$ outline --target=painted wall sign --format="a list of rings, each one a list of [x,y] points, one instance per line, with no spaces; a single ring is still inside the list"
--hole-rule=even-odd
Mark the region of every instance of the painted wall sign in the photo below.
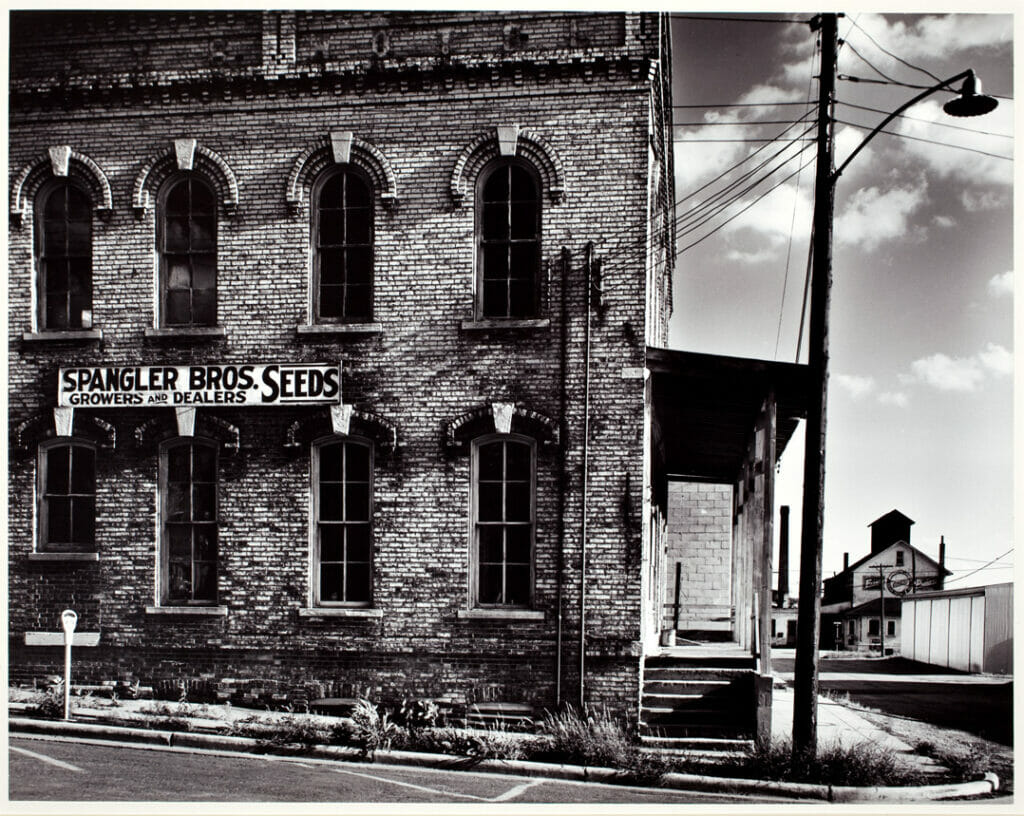
[[[126,407],[183,406],[258,406],[336,404],[341,402],[341,365],[287,363],[270,364],[98,367],[60,368],[58,385],[58,407]]]

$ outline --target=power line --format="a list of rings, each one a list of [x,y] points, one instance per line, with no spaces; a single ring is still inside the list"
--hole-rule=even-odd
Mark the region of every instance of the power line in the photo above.
[[[776,101],[774,102],[758,102],[736,103],[693,104],[676,104],[672,105],[672,109],[694,109],[717,108],[744,107],[769,107],[782,106],[805,105],[808,103],[801,101]]]
[[[778,138],[745,138],[743,139],[674,139],[673,144],[690,143],[774,143]],[[799,140],[800,141],[814,141],[813,137]]]
[[[753,201],[703,237],[681,249],[676,252],[676,258],[684,252],[696,246],[720,230],[737,217],[745,212],[777,188],[788,181],[795,176],[805,167],[813,163],[813,159],[803,164],[797,170],[774,185]]]
[[[1013,552],[1014,548],[1011,549],[999,556],[986,563],[983,567],[980,567],[967,574],[952,579],[945,582],[946,585],[961,580],[965,579],[970,576],[985,569]]]
[[[809,24],[811,19],[783,19],[761,18],[738,17],[716,16],[702,16],[672,13],[669,15],[671,19],[682,19],[702,21],[720,21],[738,23],[746,23],[751,22],[777,24]]]
[[[907,67],[925,74],[937,82],[943,81],[928,70],[912,64],[889,51],[876,41],[868,31],[861,26],[853,19],[850,23],[867,37],[876,47],[884,53]],[[848,30],[847,36],[850,35]]]
[[[854,76],[846,74],[838,74],[837,79],[857,83],[862,83],[899,86],[919,90],[930,90],[934,87],[894,81],[886,81]],[[992,93],[987,91],[986,95],[1005,100],[1012,101],[1013,97]],[[954,89],[949,88],[949,93],[957,93]]]
[[[1010,161],[1014,160],[1011,157],[979,150],[965,146],[948,143],[900,133],[893,131],[883,129],[878,132],[897,137],[936,145],[958,149],[990,157]],[[834,119],[835,122],[864,130],[871,130],[869,126],[838,119]]]
[[[717,120],[713,121],[689,122],[673,123],[673,127],[690,127],[723,126],[729,125],[742,126],[789,124],[793,121],[787,118],[786,120],[755,120],[733,121],[721,121]]]
[[[860,59],[881,77],[886,80],[892,83],[899,83],[899,81],[888,76],[879,69],[858,51],[853,45],[846,41],[845,45]]]
[[[1011,139],[1016,138],[1011,134],[1005,134],[989,132],[961,126],[939,121],[934,121],[920,117],[916,117],[905,114],[899,114],[897,118],[905,119],[910,121],[914,121],[975,134]],[[887,115],[891,112],[880,109],[837,100],[837,105],[848,107],[868,112]]]

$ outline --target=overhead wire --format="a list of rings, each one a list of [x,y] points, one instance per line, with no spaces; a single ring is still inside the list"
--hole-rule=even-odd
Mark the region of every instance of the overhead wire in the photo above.
[[[1006,557],[1015,550],[1011,547],[1008,551],[986,563],[985,565],[961,576],[958,576],[945,582],[946,585],[965,579],[987,568]]]
[[[913,64],[909,62],[889,51],[878,42],[868,31],[858,24],[856,18],[851,21],[851,27],[855,27],[862,33],[880,50],[888,56],[896,60],[907,67],[925,74],[937,82],[941,82],[941,79],[926,69]],[[849,37],[849,30],[846,36]]]
[[[897,137],[920,142],[967,151],[981,155],[1003,160],[1012,161],[1014,157],[991,153],[962,145],[954,144],[901,133],[900,132],[882,129],[877,132]],[[869,126],[845,120],[835,119],[834,122],[863,130],[872,130],[873,128]]]
[[[906,114],[898,114],[897,118],[918,122],[940,127],[967,132],[974,134],[1010,139],[1016,138],[1011,134],[1006,134],[990,132],[939,121],[931,120]],[[862,105],[837,100],[837,105],[874,113],[889,115],[889,111]]]

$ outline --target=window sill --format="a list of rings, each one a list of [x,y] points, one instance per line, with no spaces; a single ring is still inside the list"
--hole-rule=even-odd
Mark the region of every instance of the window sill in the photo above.
[[[103,337],[102,329],[82,329],[80,330],[56,330],[36,332],[23,332],[22,337],[23,342],[30,343],[91,342],[102,341]]]
[[[379,619],[383,617],[383,610],[378,608],[356,607],[317,607],[313,608],[302,608],[298,610],[299,617],[308,618],[329,618],[333,617]]]
[[[97,552],[33,552],[28,555],[28,561],[45,562],[99,562],[99,556]]]
[[[542,610],[520,609],[479,608],[472,609],[461,609],[457,611],[457,617],[461,619],[481,620],[532,621],[541,621],[545,620],[545,614]]]
[[[296,334],[300,336],[332,335],[339,336],[382,334],[383,330],[382,324],[378,322],[361,323],[315,324],[301,324],[296,327]]]
[[[149,327],[144,330],[144,337],[148,339],[161,339],[192,340],[226,338],[226,328],[218,326],[210,327],[175,327],[155,328]]]
[[[535,319],[495,319],[473,320],[463,320],[460,327],[465,331],[498,331],[516,329],[546,329],[550,327],[550,319],[543,318]]]
[[[228,606],[148,606],[144,608],[147,615],[162,615],[212,617],[226,617],[228,612]]]

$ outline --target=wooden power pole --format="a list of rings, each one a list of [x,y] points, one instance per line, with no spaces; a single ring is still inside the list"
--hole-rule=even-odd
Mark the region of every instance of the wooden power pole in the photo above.
[[[825,439],[828,375],[828,319],[831,279],[834,200],[832,107],[835,87],[837,43],[837,14],[825,13],[816,18],[811,26],[820,28],[821,51],[812,260],[812,268],[808,365],[812,391],[808,406],[803,483],[798,620],[794,683],[793,758],[817,755],[817,730],[818,661],[820,618],[820,596],[824,511]]]

